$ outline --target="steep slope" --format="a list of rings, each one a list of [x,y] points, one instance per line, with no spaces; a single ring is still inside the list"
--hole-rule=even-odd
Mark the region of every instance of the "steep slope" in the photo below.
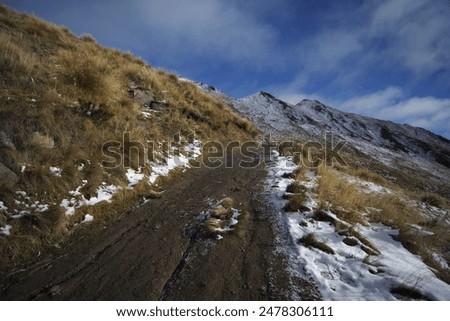
[[[123,211],[145,197],[157,197],[156,188],[157,178],[177,166],[188,167],[190,158],[199,157],[201,141],[247,138],[258,133],[251,124],[237,115],[221,101],[206,94],[193,84],[181,80],[175,75],[151,67],[131,54],[100,47],[91,36],[76,37],[69,30],[55,26],[0,5],[0,256],[4,267],[21,256],[36,255],[41,244],[54,244],[72,228],[82,222],[96,221]]]

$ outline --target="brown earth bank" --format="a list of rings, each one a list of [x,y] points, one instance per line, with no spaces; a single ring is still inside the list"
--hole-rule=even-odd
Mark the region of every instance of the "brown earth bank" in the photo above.
[[[242,168],[238,166],[239,158],[235,158],[234,167],[205,168],[192,169],[183,173],[166,186],[161,198],[151,200],[138,208],[97,230],[73,238],[50,256],[43,256],[41,260],[23,269],[3,276],[0,282],[0,299],[5,300],[289,300],[293,299],[312,300],[321,298],[315,286],[306,280],[295,278],[287,272],[287,261],[275,242],[276,230],[276,216],[264,194],[266,171],[263,165],[253,168]],[[235,228],[220,240],[206,235],[202,223],[195,219],[202,211],[207,211],[213,203],[230,196],[234,201],[234,207],[246,213]]]

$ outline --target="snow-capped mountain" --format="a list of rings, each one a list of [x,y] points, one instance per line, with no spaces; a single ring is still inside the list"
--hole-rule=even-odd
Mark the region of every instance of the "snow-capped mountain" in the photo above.
[[[450,177],[450,141],[425,129],[391,122],[340,111],[315,100],[304,99],[295,106],[283,101],[266,92],[259,92],[250,96],[239,99],[233,98],[212,86],[201,83],[198,85],[205,91],[222,99],[234,108],[237,112],[251,120],[263,133],[270,134],[274,137],[284,138],[322,140],[326,132],[332,132],[335,138],[345,140],[362,153],[391,167],[398,167],[399,160],[411,170],[419,168],[439,178]]]

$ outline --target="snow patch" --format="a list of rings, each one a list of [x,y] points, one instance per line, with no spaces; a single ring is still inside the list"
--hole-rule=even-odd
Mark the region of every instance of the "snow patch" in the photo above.
[[[195,159],[198,157],[202,154],[202,150],[201,143],[199,140],[194,140],[193,142],[188,144],[184,146],[184,150],[188,153],[190,159]]]
[[[79,205],[78,201],[74,198],[73,198],[69,200],[67,199],[63,199],[60,204],[60,208],[61,207],[65,209],[65,214],[69,216],[73,215],[75,212],[76,207],[79,207]]]
[[[99,203],[103,201],[111,202],[111,198],[112,198],[119,188],[117,186],[113,185],[108,185],[104,184],[97,188],[97,196],[92,197],[88,200],[86,201],[87,205],[92,206]]]
[[[47,211],[48,211],[49,207],[49,204],[41,204],[37,203],[39,204],[33,204],[31,207],[35,208],[36,213],[37,212],[42,212],[40,213]]]
[[[12,226],[7,224],[3,227],[0,227],[0,234],[4,234],[4,235],[8,236],[10,235],[10,231],[12,227]]]
[[[140,167],[137,171],[130,168],[128,169],[127,170],[126,175],[129,182],[128,187],[130,187],[134,186],[140,182],[144,177],[144,174],[141,173],[141,169]]]
[[[96,193],[97,195],[90,198],[91,199],[86,199],[79,190],[89,182],[87,180],[83,180],[81,185],[73,191],[69,191],[69,195],[72,196],[69,200],[68,198],[61,200],[60,207],[64,208],[66,212],[66,215],[70,216],[74,214],[76,209],[84,205],[92,206],[99,203],[103,201],[111,202],[111,198],[115,195],[114,194],[121,188],[114,185],[108,185],[104,182],[97,188]]]
[[[61,177],[62,169],[58,167],[49,166],[51,167],[49,169],[50,173],[51,173],[56,176]]]
[[[1,200],[0,202],[0,212],[6,212],[8,209]]]
[[[87,213],[84,217],[83,221],[80,223],[85,223],[93,221],[94,217],[92,215],[88,214]]]

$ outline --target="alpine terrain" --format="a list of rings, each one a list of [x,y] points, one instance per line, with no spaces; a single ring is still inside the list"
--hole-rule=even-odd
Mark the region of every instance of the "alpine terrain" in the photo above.
[[[4,300],[450,300],[450,140],[423,129],[343,112],[314,100],[304,100],[293,106],[264,91],[238,100],[209,85],[195,82],[151,66],[131,54],[100,46],[90,35],[75,36],[70,31],[0,5],[0,298]]]

